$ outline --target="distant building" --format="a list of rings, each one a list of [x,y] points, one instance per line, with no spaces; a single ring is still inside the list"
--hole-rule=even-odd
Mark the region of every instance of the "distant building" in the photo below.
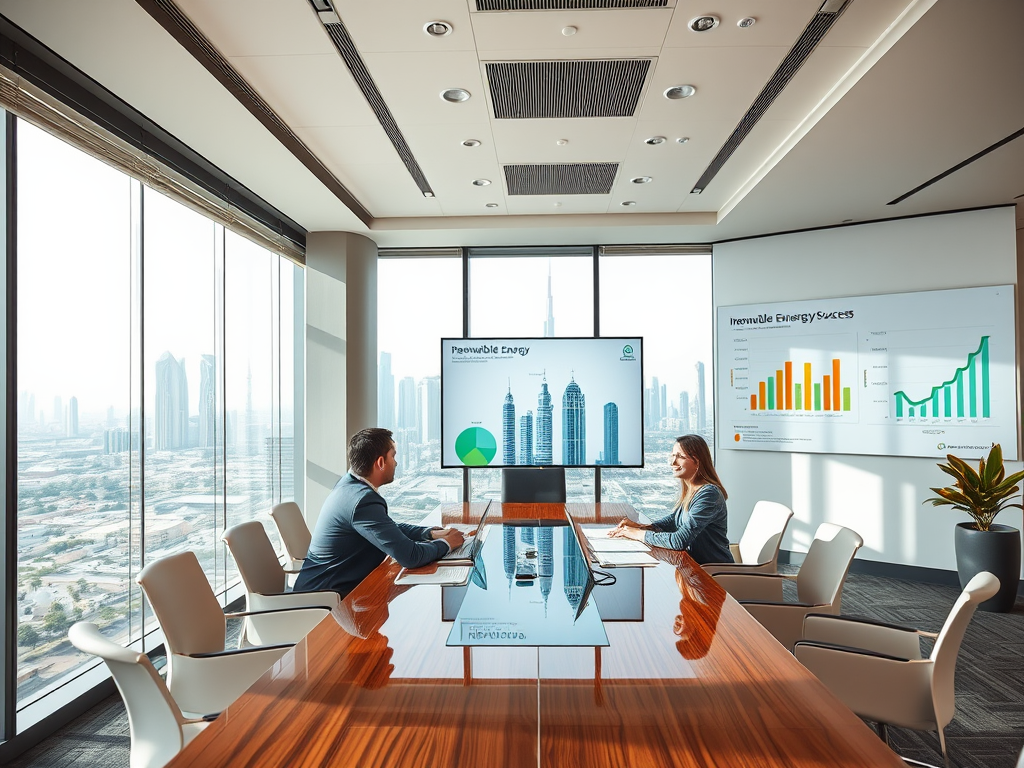
[[[378,411],[377,420],[378,426],[392,430],[396,429],[395,410],[395,388],[391,365],[391,354],[387,352],[380,352],[380,359],[378,373],[378,390],[377,407]]]
[[[664,414],[661,408],[661,404],[660,393],[661,389],[658,377],[652,377],[652,385],[649,391],[649,400],[650,406],[648,422],[651,428],[657,429]]]
[[[109,429],[104,431],[104,454],[110,455],[128,452],[131,448],[131,437],[128,428]]]
[[[408,376],[400,379],[398,391],[398,406],[397,429],[411,431],[410,439],[414,442],[418,439],[414,433],[418,432],[416,393],[416,384],[413,377]]]
[[[154,448],[158,450],[174,450],[187,447],[188,423],[188,391],[184,360],[179,361],[169,352],[165,352],[156,363],[155,443]]]
[[[216,419],[216,360],[213,355],[202,354],[199,361],[200,371],[199,414],[198,413],[199,424],[198,447],[215,447],[217,430]]]
[[[564,392],[562,402],[562,464],[567,465],[586,465],[586,435],[585,412],[585,397],[578,385],[572,377]]]
[[[689,394],[685,391],[681,391],[679,398],[679,418],[681,422],[682,429],[685,433],[689,433],[690,429],[690,411]]]
[[[504,399],[502,410],[502,433],[503,463],[506,465],[514,465],[516,456],[515,445],[515,408],[513,396],[510,387]]]
[[[419,385],[420,441],[423,443],[440,440],[440,376],[432,376],[421,379]]]
[[[696,431],[703,433],[707,427],[706,416],[705,375],[705,367],[703,362],[698,361],[695,365],[697,376],[696,415]]]
[[[78,401],[76,397],[72,396],[69,401],[67,412],[66,428],[65,432],[68,437],[77,437],[79,434],[79,416]]]
[[[551,271],[551,265],[549,259],[549,270],[547,290],[547,317],[544,324],[544,337],[555,337],[554,327],[553,306]]]
[[[533,448],[533,414],[532,410],[527,410],[526,414],[520,417],[520,440],[519,463],[525,465],[529,465],[533,464],[534,457]]]

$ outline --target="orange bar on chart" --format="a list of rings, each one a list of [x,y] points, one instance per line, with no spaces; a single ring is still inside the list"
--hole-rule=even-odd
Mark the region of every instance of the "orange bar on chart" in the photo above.
[[[840,363],[839,359],[832,359],[832,410],[839,411],[841,407],[841,393],[840,370]]]
[[[751,393],[750,398],[750,408],[752,411],[757,410],[757,395]]]
[[[780,411],[783,407],[783,370],[776,370],[775,385],[775,408]]]
[[[804,381],[803,385],[804,407],[804,411],[810,411],[812,408],[812,378],[811,363],[804,363]]]
[[[823,410],[827,411],[831,409],[831,396],[832,390],[830,384],[831,377],[828,375],[823,375],[823,384],[822,388],[823,392]]]
[[[759,400],[758,409],[763,410],[766,408],[766,382],[762,381],[759,384]]]
[[[785,410],[793,410],[793,365],[791,361],[787,361],[784,365],[785,369],[784,374],[785,402]]]

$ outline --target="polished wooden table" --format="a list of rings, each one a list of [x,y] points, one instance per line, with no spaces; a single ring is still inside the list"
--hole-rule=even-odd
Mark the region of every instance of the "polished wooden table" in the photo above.
[[[169,764],[175,768],[217,766],[287,767],[340,766],[466,766],[564,766],[585,768],[710,767],[898,767],[904,765],[865,724],[828,691],[684,553],[654,549],[660,565],[642,571],[642,621],[604,621],[609,647],[445,647],[451,623],[441,621],[441,587],[426,585],[402,588],[393,585],[399,566],[387,560],[344,600],[341,608],[327,618]],[[487,522],[564,519],[566,511],[579,523],[614,523],[633,510],[622,504],[492,504]],[[433,522],[473,522],[479,520],[484,504],[443,505]]]

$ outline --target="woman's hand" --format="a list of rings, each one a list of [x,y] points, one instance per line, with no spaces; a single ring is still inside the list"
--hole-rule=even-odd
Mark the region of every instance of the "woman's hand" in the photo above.
[[[625,526],[621,524],[610,531],[609,536],[613,538],[625,538],[640,541],[644,541],[645,535],[645,530],[636,524]]]

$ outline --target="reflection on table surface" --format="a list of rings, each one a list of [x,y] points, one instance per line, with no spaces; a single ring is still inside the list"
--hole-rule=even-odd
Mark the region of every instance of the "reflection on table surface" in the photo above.
[[[603,621],[606,647],[446,647],[453,623],[441,620],[441,587],[426,584],[401,589],[392,583],[400,567],[387,561],[351,593],[338,608],[177,757],[171,766],[536,766],[797,766],[899,766],[903,763],[684,553],[654,549],[661,565],[643,572],[641,621]],[[518,547],[524,521],[564,521],[566,509],[583,523],[613,524],[633,510],[626,505],[506,505],[490,509],[487,523],[515,529]],[[505,534],[494,530],[484,544],[487,589],[516,590],[505,572]],[[459,504],[439,507],[430,523],[477,522],[485,505]],[[553,559],[566,525],[551,526]],[[539,575],[529,589],[542,606],[544,597]],[[547,604],[559,593],[554,572]],[[598,606],[602,587],[593,588]],[[568,611],[568,597],[558,597]]]

